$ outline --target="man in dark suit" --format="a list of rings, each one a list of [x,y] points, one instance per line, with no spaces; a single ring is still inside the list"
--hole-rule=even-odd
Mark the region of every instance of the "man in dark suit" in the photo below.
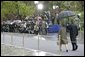
[[[73,49],[73,51],[77,50],[78,46],[77,43],[76,38],[78,34],[78,30],[77,26],[73,23],[73,21],[70,22],[72,23],[68,25],[67,28],[68,29],[70,33],[70,37]]]

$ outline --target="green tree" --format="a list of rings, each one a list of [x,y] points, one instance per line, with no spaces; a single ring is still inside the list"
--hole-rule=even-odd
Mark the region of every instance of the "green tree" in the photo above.
[[[24,16],[30,16],[33,15],[35,11],[35,7],[33,5],[26,5],[26,3],[24,3],[23,1],[3,1],[3,2],[1,2],[1,18],[2,20],[11,19],[12,17],[13,19],[16,18],[16,16],[21,16],[24,17]],[[13,17],[15,17],[13,18]]]

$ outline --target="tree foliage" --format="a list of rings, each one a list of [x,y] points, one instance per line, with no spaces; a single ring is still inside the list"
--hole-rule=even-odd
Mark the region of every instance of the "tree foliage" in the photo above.
[[[33,1],[2,1],[1,4],[1,19],[15,19],[17,15],[18,17],[20,14],[21,18],[25,16],[26,18],[26,16],[30,16],[34,14],[35,12],[36,14],[36,6]],[[84,1],[43,1],[44,6],[44,10],[48,10],[53,9],[53,5],[55,5],[60,6],[58,7],[62,10],[60,11],[66,10],[70,10],[76,13],[77,14],[81,13],[81,16],[80,16],[83,21],[84,15]],[[41,3],[40,0],[39,2]]]
[[[25,5],[27,4],[22,1],[4,1],[2,2],[1,3],[1,19],[11,19],[12,17],[12,19],[16,18],[17,14],[19,17],[19,15],[23,17],[26,16],[31,16],[35,11],[35,7],[32,5]]]

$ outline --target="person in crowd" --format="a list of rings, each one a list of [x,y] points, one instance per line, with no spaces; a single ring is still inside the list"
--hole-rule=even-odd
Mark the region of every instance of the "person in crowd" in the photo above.
[[[45,36],[47,33],[47,24],[45,20],[43,20],[42,23],[42,31]]]

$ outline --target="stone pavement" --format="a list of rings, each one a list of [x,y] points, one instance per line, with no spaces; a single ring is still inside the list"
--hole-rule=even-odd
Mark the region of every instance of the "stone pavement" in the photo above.
[[[52,53],[41,51],[30,49],[18,48],[12,46],[8,46],[3,44],[1,46],[1,56],[57,56],[57,55]],[[58,54],[58,56],[59,56],[59,55]]]
[[[69,52],[67,52],[69,53],[65,52],[65,48],[63,47],[62,49],[64,50],[61,52],[59,52],[59,48],[57,44],[56,46],[56,41],[57,41],[55,37],[57,37],[56,34],[49,34],[46,36],[40,35],[39,43],[40,47],[39,52],[37,49],[38,44],[36,43],[38,42],[37,39],[38,37],[37,36],[26,34],[28,35],[24,34],[25,36],[25,40],[24,38],[25,42],[24,44],[25,44],[24,48],[15,47],[7,45],[6,46],[7,43],[10,44],[10,39],[11,41],[10,34],[11,33],[5,33],[1,36],[1,43],[3,43],[3,37],[2,36],[5,36],[4,40],[5,38],[4,44],[6,45],[1,45],[1,56],[84,56],[84,32],[83,34],[79,33],[77,40],[78,40],[78,49],[79,50],[75,51],[70,50],[72,49],[69,37],[68,36],[69,45],[68,43]],[[18,33],[16,34],[12,34],[17,37],[13,38],[17,41],[13,41],[16,42],[13,44],[17,44],[20,45],[22,40],[21,41],[19,40],[23,38],[21,38],[22,36],[22,34]],[[27,46],[27,50],[26,48]]]
[[[54,53],[47,52],[39,50],[38,52],[38,50],[30,49],[20,48],[22,47],[18,48],[20,47],[16,47],[5,45],[2,44],[1,47],[1,56],[84,56],[84,45],[82,44],[78,44],[79,47],[78,48],[76,51],[73,51],[70,49],[69,50],[68,52],[65,51],[65,47],[63,46],[62,51],[61,53],[57,47],[57,51],[56,54]],[[67,48],[71,48],[71,46],[70,46]],[[68,45],[70,45],[69,43]]]

